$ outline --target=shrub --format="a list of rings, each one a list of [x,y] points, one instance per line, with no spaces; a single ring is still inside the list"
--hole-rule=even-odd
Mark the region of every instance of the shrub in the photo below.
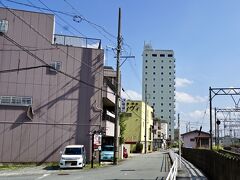
[[[136,144],[136,153],[141,153],[143,149],[143,144],[139,142]]]

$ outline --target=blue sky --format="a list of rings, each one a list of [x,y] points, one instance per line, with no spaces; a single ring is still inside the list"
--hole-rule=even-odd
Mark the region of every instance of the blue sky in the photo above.
[[[125,54],[131,53],[136,58],[127,60],[122,67],[122,81],[123,87],[133,99],[141,97],[142,55],[144,41],[151,42],[154,49],[171,49],[175,51],[177,83],[176,92],[176,111],[181,114],[182,124],[181,130],[185,132],[185,123],[191,120],[193,129],[198,128],[202,124],[205,131],[209,131],[208,102],[208,92],[209,86],[216,87],[239,87],[240,79],[238,76],[240,64],[240,2],[239,0],[144,0],[73,0],[66,0],[78,10],[80,14],[90,21],[102,26],[109,32],[116,36],[117,32],[118,8],[121,7],[122,11],[122,35],[124,39],[126,52],[122,52]],[[105,37],[101,34],[89,24],[83,21],[79,23],[74,22],[69,16],[59,15],[63,18],[80,32],[86,36],[102,39],[104,49],[108,46],[112,47],[116,46],[116,39],[105,33]],[[77,14],[64,0],[42,0],[49,8]],[[56,21],[62,24],[66,28],[56,25],[56,32],[64,34],[73,34],[65,30],[67,29],[80,37],[81,35],[56,17]],[[225,98],[220,98],[214,102],[214,107],[230,107],[234,104]],[[108,47],[106,51],[106,64],[115,66],[114,52]],[[37,9],[29,8],[3,0],[1,1],[10,7],[38,11]],[[21,2],[29,4],[29,1],[37,6],[44,7],[38,0],[22,0]],[[125,45],[127,43],[132,49]]]

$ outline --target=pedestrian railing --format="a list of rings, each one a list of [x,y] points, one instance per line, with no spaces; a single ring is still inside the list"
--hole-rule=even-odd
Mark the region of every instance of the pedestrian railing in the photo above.
[[[170,171],[166,179],[167,180],[176,180],[178,165],[178,158],[176,157],[171,168],[170,167]]]

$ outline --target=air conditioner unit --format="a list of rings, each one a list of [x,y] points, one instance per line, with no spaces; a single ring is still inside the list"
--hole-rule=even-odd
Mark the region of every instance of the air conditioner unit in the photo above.
[[[54,62],[49,65],[52,66],[53,68],[51,68],[49,70],[53,72],[56,72],[58,71],[61,70],[61,62]],[[53,69],[54,68],[54,69]]]
[[[7,33],[8,29],[8,21],[6,20],[0,20],[0,33]]]

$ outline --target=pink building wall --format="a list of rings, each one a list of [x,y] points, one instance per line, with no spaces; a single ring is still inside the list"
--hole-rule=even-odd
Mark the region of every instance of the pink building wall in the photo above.
[[[94,130],[98,130],[101,125],[100,113],[96,107],[101,107],[102,94],[100,90],[86,85],[59,73],[52,73],[46,68],[39,68],[26,71],[13,72],[0,74],[0,96],[29,96],[33,98],[33,102],[32,107],[35,114],[33,120],[28,119],[26,116],[27,107],[0,105],[0,162],[43,162],[58,161],[59,157],[59,152],[65,145],[72,144],[82,144],[86,146],[88,160],[91,154],[90,147],[90,137],[89,133]],[[61,70],[93,86],[101,88],[103,85],[103,50],[99,49],[86,48],[67,46],[58,46],[52,45],[54,19],[53,15],[26,11],[12,10],[16,15],[3,8],[0,8],[0,19],[4,19],[9,21],[9,27],[6,35],[29,50],[49,64],[54,61],[59,61],[62,63]],[[0,35],[0,71],[8,69],[44,65],[25,52],[21,51],[14,45]],[[19,16],[38,31],[45,39],[38,34],[21,20],[17,16]]]

